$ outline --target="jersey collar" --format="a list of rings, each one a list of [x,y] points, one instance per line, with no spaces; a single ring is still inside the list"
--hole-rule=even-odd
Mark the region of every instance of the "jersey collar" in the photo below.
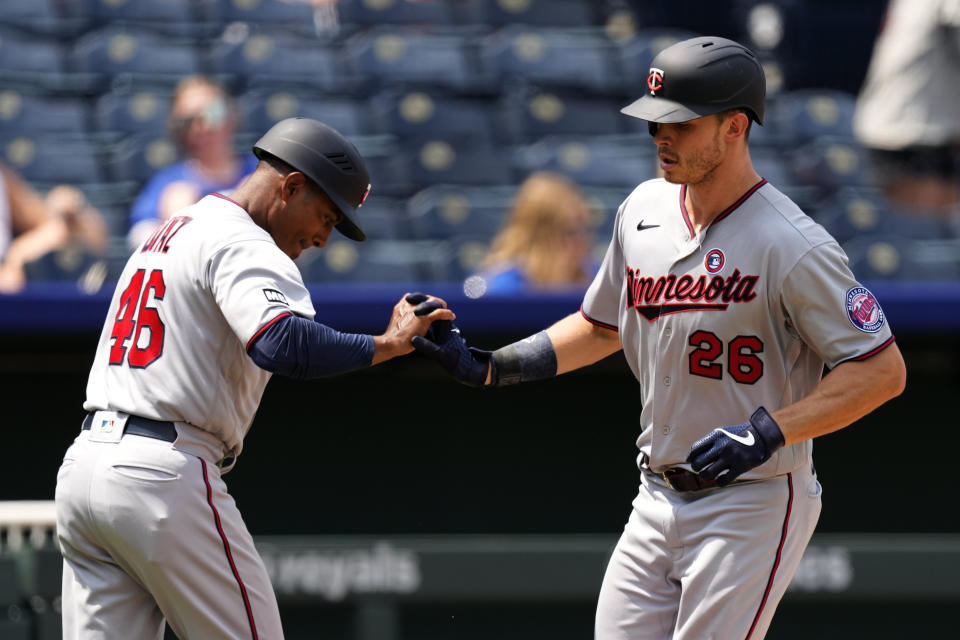
[[[733,203],[725,209],[711,222],[710,226],[714,225],[729,215],[749,198],[754,193],[765,184],[768,183],[766,179],[761,178],[761,180],[749,189]],[[680,207],[683,219],[692,240],[696,235],[685,206],[685,197],[687,185],[683,184],[680,189],[679,196]]]

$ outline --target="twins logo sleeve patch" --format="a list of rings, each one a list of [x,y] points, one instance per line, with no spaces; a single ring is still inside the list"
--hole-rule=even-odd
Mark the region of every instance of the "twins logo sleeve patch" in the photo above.
[[[876,333],[883,327],[885,319],[882,309],[874,296],[866,287],[856,286],[848,290],[845,298],[847,315],[852,324],[859,330],[869,333]]]

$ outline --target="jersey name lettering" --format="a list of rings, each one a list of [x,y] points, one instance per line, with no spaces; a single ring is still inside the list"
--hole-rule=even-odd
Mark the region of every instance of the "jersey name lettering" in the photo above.
[[[759,278],[757,275],[742,276],[738,268],[727,278],[718,275],[710,277],[705,274],[695,278],[691,275],[650,277],[640,275],[636,269],[627,266],[626,270],[627,308],[634,308],[642,315],[651,321],[662,315],[686,311],[719,310],[726,310],[730,303],[748,302],[756,298],[754,288]],[[691,301],[686,304],[664,304],[673,301]]]
[[[150,252],[167,253],[171,241],[174,235],[184,226],[193,219],[188,216],[177,216],[170,219],[155,231],[144,244],[141,249],[141,253],[146,252]]]

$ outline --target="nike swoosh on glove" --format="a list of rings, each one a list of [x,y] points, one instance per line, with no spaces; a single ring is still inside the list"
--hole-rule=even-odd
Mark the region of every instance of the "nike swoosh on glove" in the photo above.
[[[703,482],[714,482],[719,486],[726,486],[743,473],[758,466],[769,459],[774,452],[785,444],[784,437],[780,428],[764,407],[760,407],[751,416],[748,422],[738,425],[718,427],[692,445],[687,460]]]
[[[452,321],[446,320],[434,321],[426,337],[414,336],[410,342],[417,351],[436,361],[458,381],[469,386],[484,387],[489,369],[491,373],[491,379],[496,381],[496,371],[492,356],[492,352],[469,347]]]

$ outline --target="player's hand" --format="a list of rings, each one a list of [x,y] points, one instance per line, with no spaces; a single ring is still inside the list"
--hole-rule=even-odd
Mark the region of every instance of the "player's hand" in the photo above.
[[[432,325],[429,333],[424,337],[417,336],[413,338],[413,346],[420,353],[436,361],[458,381],[469,386],[483,387],[489,378],[493,377],[494,368],[492,352],[469,347],[452,321],[440,320]]]
[[[395,304],[387,330],[383,335],[374,337],[375,350],[372,365],[391,358],[409,353],[414,350],[411,340],[414,336],[422,336],[427,332],[433,322],[442,320],[451,321],[456,317],[452,311],[446,308],[446,302],[439,298],[420,293],[408,293]]]
[[[705,482],[715,482],[719,486],[727,485],[743,473],[765,462],[778,449],[784,445],[784,437],[779,427],[764,407],[760,407],[753,414],[748,422],[742,424],[717,428],[692,445],[687,461]]]

